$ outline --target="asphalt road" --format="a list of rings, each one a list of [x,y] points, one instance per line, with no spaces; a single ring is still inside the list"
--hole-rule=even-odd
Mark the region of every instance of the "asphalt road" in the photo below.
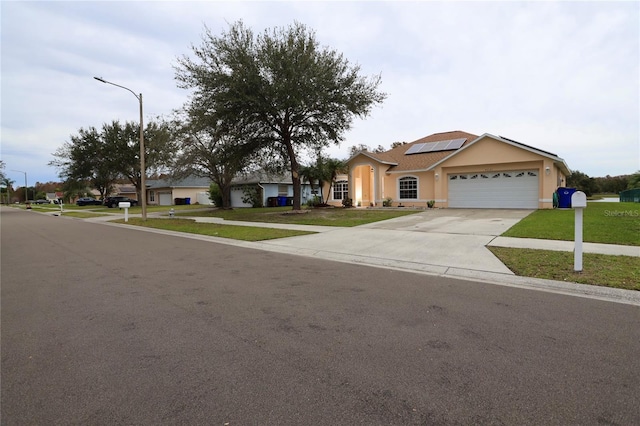
[[[640,308],[636,306],[287,255],[86,222],[5,208],[1,214],[1,425],[194,424],[221,425],[428,424],[640,425]]]

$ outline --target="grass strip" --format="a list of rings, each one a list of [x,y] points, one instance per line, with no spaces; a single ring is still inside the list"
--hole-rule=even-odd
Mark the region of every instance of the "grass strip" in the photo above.
[[[632,290],[640,291],[640,257],[616,256],[588,253],[583,253],[583,272],[574,272],[574,254],[570,252],[563,252],[543,250],[507,248],[489,246],[489,250],[513,272],[519,276],[547,279]]]
[[[176,218],[170,219],[148,218],[145,222],[138,218],[129,218],[128,223],[121,219],[113,222],[136,226],[140,226],[182,232],[226,238],[247,241],[258,241],[312,234],[315,232],[281,229],[256,227],[248,226],[240,226],[204,223],[199,223],[192,219],[182,219]]]
[[[98,217],[109,216],[111,215],[91,212],[89,211],[84,212],[80,211],[69,211],[65,210],[61,215],[61,216],[65,216],[79,218],[91,218]]]
[[[351,227],[417,213],[419,211],[410,209],[404,210],[364,209],[332,208],[320,209],[306,209],[299,212],[293,212],[291,207],[272,207],[268,208],[243,208],[228,210],[216,209],[194,212],[182,212],[176,214],[194,217],[218,217],[227,220],[293,224],[344,227]]]
[[[583,213],[583,241],[588,242],[640,246],[640,204],[634,203],[589,202]],[[574,241],[574,229],[575,211],[570,209],[546,209],[544,210],[536,210],[505,232],[502,236],[513,237]]]

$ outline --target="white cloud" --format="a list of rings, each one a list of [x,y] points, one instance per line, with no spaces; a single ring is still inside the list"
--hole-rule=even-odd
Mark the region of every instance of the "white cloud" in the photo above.
[[[81,127],[97,126],[112,120],[137,120],[138,106],[132,95],[92,80],[95,74],[144,94],[145,117],[167,114],[187,100],[187,92],[176,87],[173,68],[179,56],[191,54],[190,45],[199,45],[205,24],[216,34],[228,29],[228,24],[241,19],[257,33],[275,26],[286,26],[296,20],[315,30],[320,43],[343,53],[353,64],[360,64],[363,75],[382,75],[382,89],[390,96],[364,120],[357,119],[342,146],[329,151],[334,156],[345,157],[349,146],[361,143],[388,146],[395,141],[411,141],[432,133],[454,130],[502,135],[555,153],[566,159],[570,167],[594,176],[629,174],[640,168],[639,135],[639,29],[637,23],[640,4],[635,2],[215,2],[2,2],[2,158],[8,169],[29,169],[30,182],[57,180],[56,171],[46,166],[53,152]]]

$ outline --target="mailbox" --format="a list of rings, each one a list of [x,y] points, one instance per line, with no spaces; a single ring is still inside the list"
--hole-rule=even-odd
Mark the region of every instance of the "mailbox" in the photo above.
[[[131,207],[131,203],[129,202],[119,202],[119,208],[129,208]]]
[[[581,191],[576,191],[571,196],[571,207],[575,210],[574,233],[574,271],[578,272],[582,272],[583,268],[582,262],[583,242],[583,209],[587,207],[587,201],[586,194]]]
[[[574,208],[586,208],[587,206],[587,200],[586,195],[584,192],[580,191],[575,191],[571,196],[571,207]]]

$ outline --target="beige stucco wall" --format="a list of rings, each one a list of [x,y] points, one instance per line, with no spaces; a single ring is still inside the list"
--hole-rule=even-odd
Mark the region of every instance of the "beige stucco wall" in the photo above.
[[[427,201],[435,199],[434,178],[434,171],[424,171],[422,172],[390,173],[384,175],[384,186],[385,190],[381,200],[388,198],[393,198],[392,206],[397,206],[401,204],[405,206],[426,207]],[[399,180],[404,177],[415,177],[418,181],[418,195],[417,199],[408,199],[400,200],[399,195]]]

